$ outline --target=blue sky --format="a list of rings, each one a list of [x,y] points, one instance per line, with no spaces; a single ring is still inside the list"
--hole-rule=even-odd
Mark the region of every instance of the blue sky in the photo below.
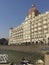
[[[3,37],[7,38],[9,33],[9,29],[12,25],[12,27],[16,27],[21,24],[24,20],[27,13],[30,8],[31,8],[32,4],[35,4],[36,8],[42,13],[43,13],[49,10],[49,0],[0,0],[0,38],[4,38]]]

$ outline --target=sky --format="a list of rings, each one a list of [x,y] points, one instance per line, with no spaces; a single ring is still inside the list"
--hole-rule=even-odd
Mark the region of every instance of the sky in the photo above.
[[[0,38],[8,38],[9,36],[9,28],[12,27],[14,28],[20,25],[25,19],[27,13],[30,8],[31,8],[32,4],[35,4],[36,8],[40,11],[39,12],[43,13],[47,11],[49,11],[49,0],[0,0]]]

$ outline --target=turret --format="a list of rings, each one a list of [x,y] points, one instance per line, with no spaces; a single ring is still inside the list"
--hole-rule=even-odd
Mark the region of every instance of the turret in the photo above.
[[[32,15],[32,17],[34,17],[40,14],[40,13],[37,9],[34,4],[33,4],[31,8],[29,10],[27,14],[27,18],[28,17]]]

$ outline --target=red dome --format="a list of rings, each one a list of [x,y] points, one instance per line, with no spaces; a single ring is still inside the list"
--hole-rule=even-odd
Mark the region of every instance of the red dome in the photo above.
[[[27,16],[30,14],[32,14],[32,12],[38,13],[38,11],[35,6],[34,3],[31,8],[29,10],[27,14]]]

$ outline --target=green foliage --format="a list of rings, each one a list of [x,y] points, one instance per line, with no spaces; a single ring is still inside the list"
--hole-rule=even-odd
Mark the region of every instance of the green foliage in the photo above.
[[[0,45],[8,45],[8,40],[4,38],[1,38],[0,41]]]
[[[42,53],[34,52],[31,53],[27,52],[22,52],[9,50],[8,51],[6,50],[0,50],[0,53],[8,54],[9,57],[9,61],[12,62],[19,64],[22,60],[23,56],[26,60],[27,58],[30,62],[31,60],[31,63],[34,63],[36,60],[41,59],[42,59],[43,61],[44,57]]]

